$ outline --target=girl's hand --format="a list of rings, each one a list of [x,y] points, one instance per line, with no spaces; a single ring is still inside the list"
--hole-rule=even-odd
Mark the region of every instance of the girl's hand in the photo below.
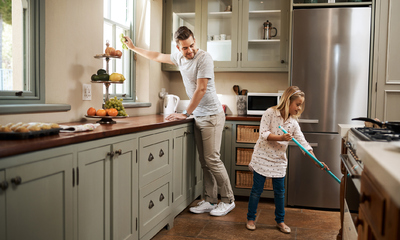
[[[288,134],[281,135],[281,141],[290,141],[292,139],[292,135],[290,133],[286,133]]]
[[[330,171],[329,167],[323,162],[320,163],[323,164],[323,167],[320,167],[317,163],[317,165],[321,170],[325,170],[325,169],[329,171]]]

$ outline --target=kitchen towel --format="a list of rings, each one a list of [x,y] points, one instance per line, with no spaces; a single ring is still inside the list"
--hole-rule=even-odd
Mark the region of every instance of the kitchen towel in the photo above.
[[[101,124],[97,123],[95,124],[89,124],[77,125],[71,126],[63,125],[59,125],[61,129],[60,132],[74,132],[91,131],[93,130]]]

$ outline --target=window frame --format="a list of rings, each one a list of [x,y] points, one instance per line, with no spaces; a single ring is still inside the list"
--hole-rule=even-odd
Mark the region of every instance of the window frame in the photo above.
[[[24,52],[29,53],[23,58],[25,62],[24,74],[25,78],[24,81],[30,85],[29,91],[23,90],[21,96],[18,96],[18,93],[21,93],[21,90],[0,91],[0,105],[5,104],[45,104],[45,0],[31,0],[26,2],[29,4],[29,9],[26,14],[26,19],[24,19],[24,23],[29,22],[29,28],[25,23],[24,33],[26,37],[23,41],[29,41],[28,43],[24,42]]]
[[[125,54],[129,54],[128,58],[129,62],[128,64],[122,63],[123,68],[129,68],[125,71],[128,71],[128,76],[125,81],[130,81],[128,87],[123,94],[115,94],[116,84],[111,84],[110,87],[109,92],[113,92],[113,95],[124,99],[124,103],[135,102],[136,98],[136,61],[133,52],[129,50],[127,50],[122,53]],[[119,27],[129,32],[128,36],[134,41],[135,31],[134,27],[135,25],[135,16],[136,0],[133,0],[131,12],[132,12],[130,22],[130,26],[126,26],[120,23],[113,21],[111,18],[111,4],[112,0],[103,0],[107,2],[108,13],[103,13],[103,32],[104,30],[104,26],[106,23],[112,26],[113,39],[110,41],[113,43],[119,44],[120,42],[116,35],[116,28]],[[124,59],[120,59],[112,60],[110,59],[109,65],[110,75],[116,67],[115,61],[121,61]],[[105,99],[105,93],[103,93],[103,99]],[[110,18],[107,18],[105,15],[107,14]],[[106,41],[104,38],[104,42]]]

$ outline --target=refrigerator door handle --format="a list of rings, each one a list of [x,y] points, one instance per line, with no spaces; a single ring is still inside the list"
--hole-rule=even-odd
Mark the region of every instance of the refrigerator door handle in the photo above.
[[[319,123],[319,119],[299,119],[298,122],[301,123],[313,123],[318,124]]]
[[[318,147],[318,143],[309,143],[311,147]],[[297,146],[296,143],[295,143],[292,141],[290,141],[288,145],[291,146]]]

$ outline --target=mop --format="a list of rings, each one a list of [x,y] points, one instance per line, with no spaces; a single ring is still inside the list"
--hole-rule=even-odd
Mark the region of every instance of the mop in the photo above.
[[[325,166],[313,155],[300,144],[296,139],[292,137],[292,140],[306,153],[318,164],[321,168]],[[328,172],[340,185],[341,181],[329,170],[328,171],[325,167],[325,171]],[[286,134],[288,133],[283,127],[279,126],[280,129]]]

